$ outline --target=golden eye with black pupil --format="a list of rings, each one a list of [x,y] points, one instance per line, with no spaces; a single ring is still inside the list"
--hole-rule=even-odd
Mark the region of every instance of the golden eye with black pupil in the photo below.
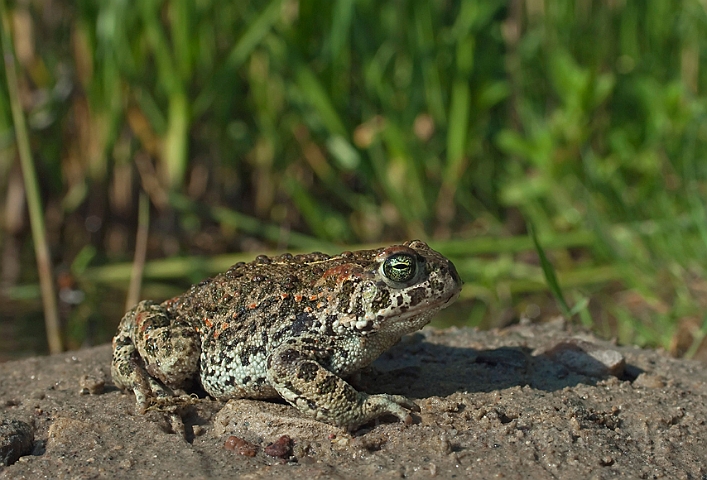
[[[396,253],[385,259],[382,268],[383,273],[386,278],[394,282],[403,283],[409,282],[416,276],[417,270],[417,262],[414,256],[406,253]]]

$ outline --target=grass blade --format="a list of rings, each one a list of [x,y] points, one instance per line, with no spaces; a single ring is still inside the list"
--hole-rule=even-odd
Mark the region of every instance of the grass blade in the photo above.
[[[332,135],[338,135],[345,138],[348,138],[347,130],[324,88],[313,72],[304,64],[300,64],[297,70],[297,83],[304,96],[320,116],[322,125],[326,127]]]
[[[554,267],[548,259],[531,222],[527,222],[528,229],[541,263],[541,267],[546,281],[551,292],[558,302],[561,310],[563,314],[567,319],[571,318],[573,314],[566,301],[556,275]]]
[[[199,204],[180,194],[172,193],[169,197],[169,203],[176,211],[198,211],[201,215],[205,215],[217,221],[253,235],[287,246],[309,250],[335,251],[337,248],[334,244],[324,241],[296,232],[286,230],[276,224],[264,222],[258,219],[225,207],[211,207]]]

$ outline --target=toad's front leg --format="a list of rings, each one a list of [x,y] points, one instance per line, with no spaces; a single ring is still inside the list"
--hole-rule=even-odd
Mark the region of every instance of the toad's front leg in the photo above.
[[[113,340],[113,353],[111,371],[113,380],[117,387],[134,392],[136,398],[138,410],[143,412],[150,407],[168,407],[177,403],[173,389],[188,388],[198,372],[198,364],[200,347],[196,333],[193,329],[170,316],[164,307],[151,301],[142,301],[127,313],[122,319],[117,333]]]
[[[382,394],[370,395],[358,391],[348,383],[324,367],[325,357],[320,350],[313,346],[313,342],[305,337],[298,337],[287,342],[276,349],[267,358],[267,377],[270,384],[277,390],[278,394],[306,415],[320,421],[351,428],[364,424],[371,420],[386,414],[393,414],[406,424],[412,421],[409,411],[419,409],[413,402],[403,396]]]

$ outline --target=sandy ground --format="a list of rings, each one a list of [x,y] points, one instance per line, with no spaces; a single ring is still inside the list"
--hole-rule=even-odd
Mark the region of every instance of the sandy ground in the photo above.
[[[351,432],[303,418],[292,408],[284,403],[242,400],[225,404],[205,399],[184,412],[185,435],[176,434],[164,413],[135,414],[133,397],[117,391],[109,379],[110,346],[0,364],[0,466],[0,478],[285,478],[439,478],[570,479],[646,478],[707,479],[707,375],[704,364],[672,359],[659,352],[612,345],[572,331],[559,321],[541,325],[522,325],[498,331],[482,332],[470,329],[428,330],[405,338],[354,383],[364,391],[401,394],[414,398],[421,409],[410,426],[387,419]]]

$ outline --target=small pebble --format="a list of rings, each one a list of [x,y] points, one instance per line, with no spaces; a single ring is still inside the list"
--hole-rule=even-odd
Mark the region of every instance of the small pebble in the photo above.
[[[636,379],[633,383],[633,387],[652,388],[665,388],[665,383],[660,376],[645,373],[641,373]]]
[[[94,395],[96,394],[100,394],[104,391],[105,383],[105,374],[101,371],[97,371],[90,375],[82,375],[79,380],[79,387],[80,385],[79,394],[83,395],[88,394]]]
[[[229,436],[226,441],[224,445],[226,449],[234,451],[239,454],[245,456],[249,457],[253,457],[256,455],[258,448],[257,446],[238,437],[234,436]]]
[[[292,441],[290,437],[286,435],[282,435],[279,439],[267,446],[264,450],[267,455],[280,458],[285,458],[290,456],[292,451]]]
[[[542,353],[556,362],[561,364],[573,371],[581,374],[593,377],[601,377],[609,375],[620,377],[623,374],[625,366],[625,360],[622,354],[618,351],[601,347],[592,343],[576,339],[570,339],[559,342]]]

